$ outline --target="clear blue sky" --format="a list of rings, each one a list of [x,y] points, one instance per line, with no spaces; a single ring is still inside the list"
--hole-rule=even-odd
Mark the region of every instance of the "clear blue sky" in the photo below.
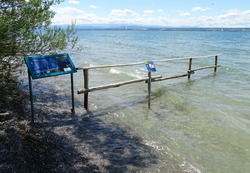
[[[66,0],[58,5],[51,7],[57,13],[52,23],[57,25],[64,24],[70,24],[73,20],[78,24],[128,24],[169,26],[178,27],[184,26],[201,27],[250,27],[250,0]]]

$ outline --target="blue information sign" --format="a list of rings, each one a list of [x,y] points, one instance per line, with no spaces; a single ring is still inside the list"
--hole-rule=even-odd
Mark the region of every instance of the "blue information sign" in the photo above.
[[[73,77],[73,73],[77,72],[76,68],[75,67],[68,54],[59,54],[55,55],[51,55],[32,57],[25,57],[24,59],[28,69],[29,88],[30,92],[31,110],[32,116],[32,123],[34,123],[34,108],[33,104],[32,87],[32,82],[31,77],[34,79],[42,78],[46,77],[59,75],[66,74],[70,73],[71,77],[71,85],[72,105],[72,113],[76,112],[75,111],[74,106],[74,92]]]
[[[148,72],[155,72],[156,70],[155,66],[153,62],[154,61],[145,61],[145,64],[147,68]]]
[[[33,79],[35,79],[52,76],[64,74],[73,73],[77,72],[76,68],[75,67],[68,54],[59,54],[55,55],[51,55],[32,57],[26,57],[24,58],[29,70],[31,75]]]

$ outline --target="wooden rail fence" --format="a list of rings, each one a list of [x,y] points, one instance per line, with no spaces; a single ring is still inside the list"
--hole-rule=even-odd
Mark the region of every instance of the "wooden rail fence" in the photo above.
[[[80,90],[78,90],[77,94],[84,94],[84,107],[88,112],[88,96],[89,92],[91,92],[110,88],[114,88],[119,87],[125,85],[141,82],[146,82],[148,85],[148,106],[150,109],[150,100],[151,86],[151,82],[155,82],[160,81],[172,79],[183,77],[188,77],[189,80],[191,75],[196,71],[211,68],[213,68],[215,73],[217,71],[217,67],[221,66],[217,64],[218,62],[218,56],[220,56],[220,54],[216,54],[216,55],[205,56],[195,57],[189,57],[181,58],[169,59],[157,60],[153,60],[153,62],[166,62],[182,60],[189,60],[189,64],[188,68],[187,73],[179,75],[167,77],[157,76],[151,76],[151,72],[148,72],[148,77],[143,78],[141,79],[137,79],[120,82],[111,84],[98,86],[94,87],[89,87],[89,70],[92,69],[108,68],[113,67],[118,67],[129,66],[140,65],[145,64],[145,62],[141,62],[125,64],[105,65],[92,66],[80,68],[77,69],[79,70],[83,70],[84,82],[84,89]],[[215,59],[214,65],[201,67],[193,69],[192,68],[192,63],[193,59],[210,58],[211,58],[214,57]]]

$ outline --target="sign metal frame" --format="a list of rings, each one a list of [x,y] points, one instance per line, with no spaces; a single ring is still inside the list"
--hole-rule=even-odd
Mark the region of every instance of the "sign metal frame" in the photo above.
[[[50,77],[59,75],[70,74],[71,78],[71,87],[72,107],[71,112],[75,114],[74,101],[74,90],[73,77],[73,73],[77,72],[77,70],[68,54],[59,54],[55,55],[46,55],[44,56],[26,57],[24,59],[28,69],[29,90],[30,92],[31,111],[32,117],[32,123],[34,123],[34,109],[33,100],[32,83],[32,79],[36,79]]]

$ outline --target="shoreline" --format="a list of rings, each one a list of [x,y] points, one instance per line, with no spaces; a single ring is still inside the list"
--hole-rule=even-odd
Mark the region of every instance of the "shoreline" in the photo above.
[[[34,98],[36,103],[35,108],[37,113],[35,117],[35,124],[32,126],[30,122],[30,104],[28,94],[16,87],[13,89],[13,93],[6,98],[13,99],[6,101],[5,107],[8,113],[5,118],[0,121],[1,126],[0,130],[1,138],[0,150],[1,154],[0,165],[0,172],[134,172],[147,171],[149,167],[157,167],[157,163],[162,162],[153,149],[144,144],[144,140],[130,133],[130,128],[122,128],[116,123],[108,124],[102,121],[101,116],[105,115],[105,113],[96,112],[72,115],[69,110],[70,104],[70,100],[65,101],[65,97],[57,94],[47,95],[42,93]],[[176,170],[181,169],[176,167]]]

